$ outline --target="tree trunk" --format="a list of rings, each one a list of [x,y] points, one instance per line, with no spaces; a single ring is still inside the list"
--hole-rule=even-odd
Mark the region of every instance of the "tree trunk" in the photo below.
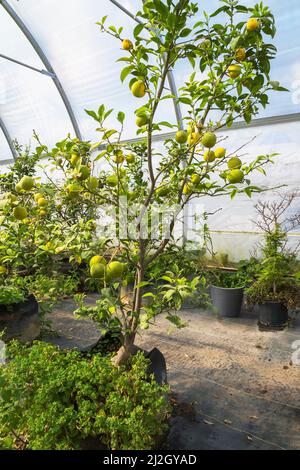
[[[137,273],[134,294],[135,304],[131,307],[133,307],[134,316],[133,316],[130,328],[130,332],[126,332],[124,336],[124,343],[113,358],[112,361],[114,365],[118,367],[126,363],[134,353],[136,353],[137,349],[134,344],[136,333],[138,327],[142,304],[142,287],[138,285],[144,280],[144,267],[142,266],[138,268]]]

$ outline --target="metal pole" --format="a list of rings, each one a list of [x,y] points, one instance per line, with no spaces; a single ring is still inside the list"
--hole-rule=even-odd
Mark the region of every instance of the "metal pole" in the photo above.
[[[11,137],[3,121],[0,116],[0,127],[6,139],[10,149],[14,159],[14,161],[17,157],[17,153],[15,148]]]
[[[17,64],[42,74],[45,75],[49,76],[49,77],[53,78],[57,77],[55,75],[45,70],[36,68],[30,65],[24,63],[18,60],[5,55],[0,53],[0,57]]]
[[[74,113],[69,100],[60,81],[59,80],[47,57],[38,43],[31,33],[28,28],[12,7],[9,4],[6,0],[0,0],[3,7],[20,29],[26,37],[43,63],[46,69],[52,77],[52,79],[62,99],[73,126],[76,136],[80,139],[82,139],[81,133]]]

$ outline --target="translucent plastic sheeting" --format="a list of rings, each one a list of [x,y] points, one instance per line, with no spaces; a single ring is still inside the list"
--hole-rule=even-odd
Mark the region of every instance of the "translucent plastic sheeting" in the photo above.
[[[262,108],[258,117],[267,117],[300,112],[300,36],[298,32],[300,21],[300,4],[299,0],[291,0],[287,3],[280,0],[266,0],[264,3],[269,6],[275,17],[276,21],[277,33],[273,41],[278,50],[278,54],[275,60],[271,61],[271,79],[280,81],[283,86],[289,89],[291,93],[272,92],[270,95],[270,105],[264,110]],[[174,72],[176,83],[178,88],[182,87],[189,76],[190,67],[183,61],[177,64]],[[211,13],[221,6],[220,0],[205,0],[199,3],[199,12],[196,20],[203,19],[202,11],[204,10]],[[252,0],[244,1],[240,3],[251,7],[258,2]],[[199,79],[206,78],[200,71],[198,74]],[[220,20],[223,16],[219,15],[214,21]],[[239,15],[241,20],[247,18],[242,15]]]
[[[98,139],[95,130],[98,124],[85,114],[84,109],[97,110],[102,103],[108,108],[124,111],[126,115],[124,138],[136,137],[136,130],[134,110],[143,104],[144,100],[133,98],[127,85],[122,85],[120,81],[120,73],[126,63],[116,63],[117,59],[129,53],[121,50],[121,44],[114,38],[106,34],[100,33],[100,28],[95,23],[101,20],[103,16],[108,15],[107,25],[124,26],[123,37],[132,38],[132,30],[136,25],[135,21],[114,5],[108,0],[75,0],[71,2],[58,0],[44,0],[40,2],[33,0],[27,0],[23,2],[14,1],[10,2],[35,37],[46,54],[58,76],[70,100],[85,139]],[[168,106],[162,105],[159,110],[158,119],[175,121],[175,114],[171,100]],[[121,6],[127,7],[133,12],[137,11],[142,5],[141,1],[124,1]],[[114,126],[116,121],[111,117],[108,124]]]
[[[10,149],[8,145],[7,141],[1,129],[0,130],[0,164],[1,166],[1,160],[8,160],[12,158]],[[2,167],[0,166],[0,172],[2,171]]]
[[[258,172],[252,174],[251,179],[253,184],[269,190],[255,195],[250,199],[245,195],[238,195],[231,201],[229,196],[224,196],[212,198],[207,197],[194,203],[199,210],[204,210],[213,215],[209,217],[208,224],[213,233],[214,247],[217,252],[229,252],[232,258],[239,259],[247,257],[254,248],[258,237],[255,232],[258,230],[254,222],[258,218],[253,205],[259,200],[274,200],[280,192],[288,192],[297,191],[299,187],[299,170],[300,159],[299,155],[300,135],[300,123],[290,123],[268,126],[256,127],[240,130],[231,130],[218,137],[227,137],[227,141],[223,143],[230,153],[237,154],[245,162],[254,160],[258,155],[277,153],[281,154],[274,158],[275,164],[266,166],[267,177]],[[294,234],[291,238],[291,242],[299,241],[299,236]],[[246,142],[250,143],[242,149],[237,151]],[[300,209],[300,200],[298,199],[295,204]]]
[[[17,139],[20,144],[29,144],[34,128],[39,135],[42,141],[50,145],[54,144],[60,135],[65,136],[68,132],[72,132],[72,127],[61,99],[55,87],[51,78],[16,64],[0,57],[0,114],[12,139]],[[16,59],[29,64],[39,69],[44,69],[44,67],[26,38],[10,17],[0,5],[0,34],[1,52]],[[0,159],[8,159],[8,154],[0,152]]]

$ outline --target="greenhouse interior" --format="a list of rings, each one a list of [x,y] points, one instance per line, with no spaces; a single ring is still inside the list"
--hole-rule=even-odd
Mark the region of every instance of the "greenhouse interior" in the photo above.
[[[141,451],[171,455],[180,450],[181,459],[205,450],[300,450],[300,206],[299,201],[300,89],[300,1],[257,0],[0,0],[0,451],[96,451],[117,456],[119,451]]]

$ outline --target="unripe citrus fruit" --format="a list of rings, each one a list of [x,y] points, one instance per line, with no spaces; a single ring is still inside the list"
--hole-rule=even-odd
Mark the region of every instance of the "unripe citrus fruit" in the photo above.
[[[204,153],[204,160],[210,163],[214,162],[216,158],[215,153],[214,151],[210,150],[209,150]]]
[[[250,18],[247,22],[247,23],[246,27],[249,32],[255,31],[259,29],[260,29],[260,21],[258,19],[254,18]]]
[[[183,188],[183,194],[186,195],[190,195],[192,192],[192,188],[190,184],[188,183],[186,183]]]
[[[228,162],[228,168],[232,170],[235,169],[240,169],[242,165],[242,161],[237,157],[232,157]]]
[[[193,174],[191,177],[191,182],[196,185],[200,183],[201,179],[201,176],[198,174]]]
[[[185,144],[187,142],[188,136],[186,132],[182,130],[181,130],[177,132],[175,138],[176,142],[180,144]]]
[[[34,199],[36,203],[37,203],[39,199],[44,197],[44,195],[40,193],[36,193],[34,196]]]
[[[142,127],[148,124],[149,120],[148,116],[146,115],[140,115],[142,116],[138,116],[136,120],[136,124],[138,127]]]
[[[215,152],[215,157],[218,158],[224,158],[226,155],[226,150],[227,149],[219,147],[221,148],[219,148],[215,149],[214,154]]]
[[[26,208],[21,206],[17,206],[19,207],[15,207],[13,213],[14,217],[19,220],[22,220],[26,218],[28,213]]]
[[[83,181],[90,177],[90,169],[89,167],[85,165],[81,165],[78,170],[79,172],[79,179]]]
[[[118,279],[119,278],[123,275],[125,268],[125,264],[117,261],[113,261],[107,265],[107,274],[108,278],[114,279]]]
[[[238,77],[241,74],[242,70],[241,66],[239,65],[230,65],[228,69],[228,74],[230,78],[234,79]]]
[[[42,197],[41,199],[40,197],[37,203],[39,207],[46,207],[48,203],[48,201],[44,198]]]
[[[145,83],[141,80],[137,80],[136,83],[135,81],[131,87],[131,91],[134,96],[138,98],[142,98],[145,96],[146,92],[146,87]]]
[[[45,217],[47,214],[47,212],[43,209],[42,208],[39,212],[39,214],[41,217]]]
[[[217,141],[217,138],[215,134],[211,132],[206,132],[208,133],[205,133],[201,141],[202,145],[205,147],[210,149],[210,148],[214,147]]]
[[[96,263],[92,265],[91,264],[90,271],[91,277],[94,278],[99,279],[104,278],[106,269],[104,264],[100,263]]]
[[[92,176],[87,180],[86,184],[87,188],[91,191],[95,191],[98,187],[99,182],[97,178],[93,176]]]
[[[22,187],[20,183],[17,183],[15,187],[15,189],[17,192],[21,192],[22,191]]]
[[[124,39],[122,42],[122,49],[128,51],[132,49],[133,49],[133,45],[132,41],[128,39]]]
[[[233,169],[228,173],[227,178],[229,183],[234,184],[241,183],[244,179],[244,172],[239,169]]]
[[[235,56],[237,60],[242,62],[243,61],[245,60],[246,56],[246,50],[244,48],[240,48],[236,50],[236,52]]]
[[[126,157],[127,164],[128,163],[134,163],[135,161],[135,155],[131,154],[128,154]]]
[[[30,191],[34,186],[34,179],[32,177],[28,176],[24,176],[20,181],[19,183],[21,188],[25,191]]]
[[[104,257],[100,255],[97,255],[92,257],[89,263],[90,265],[90,267],[96,264],[99,264],[106,265],[107,263]]]
[[[118,182],[118,178],[117,175],[113,174],[115,175],[108,176],[106,181],[109,186],[113,187],[117,186]]]
[[[79,193],[81,191],[82,187],[77,184],[72,183],[67,186],[67,190],[70,195],[75,195]]]

